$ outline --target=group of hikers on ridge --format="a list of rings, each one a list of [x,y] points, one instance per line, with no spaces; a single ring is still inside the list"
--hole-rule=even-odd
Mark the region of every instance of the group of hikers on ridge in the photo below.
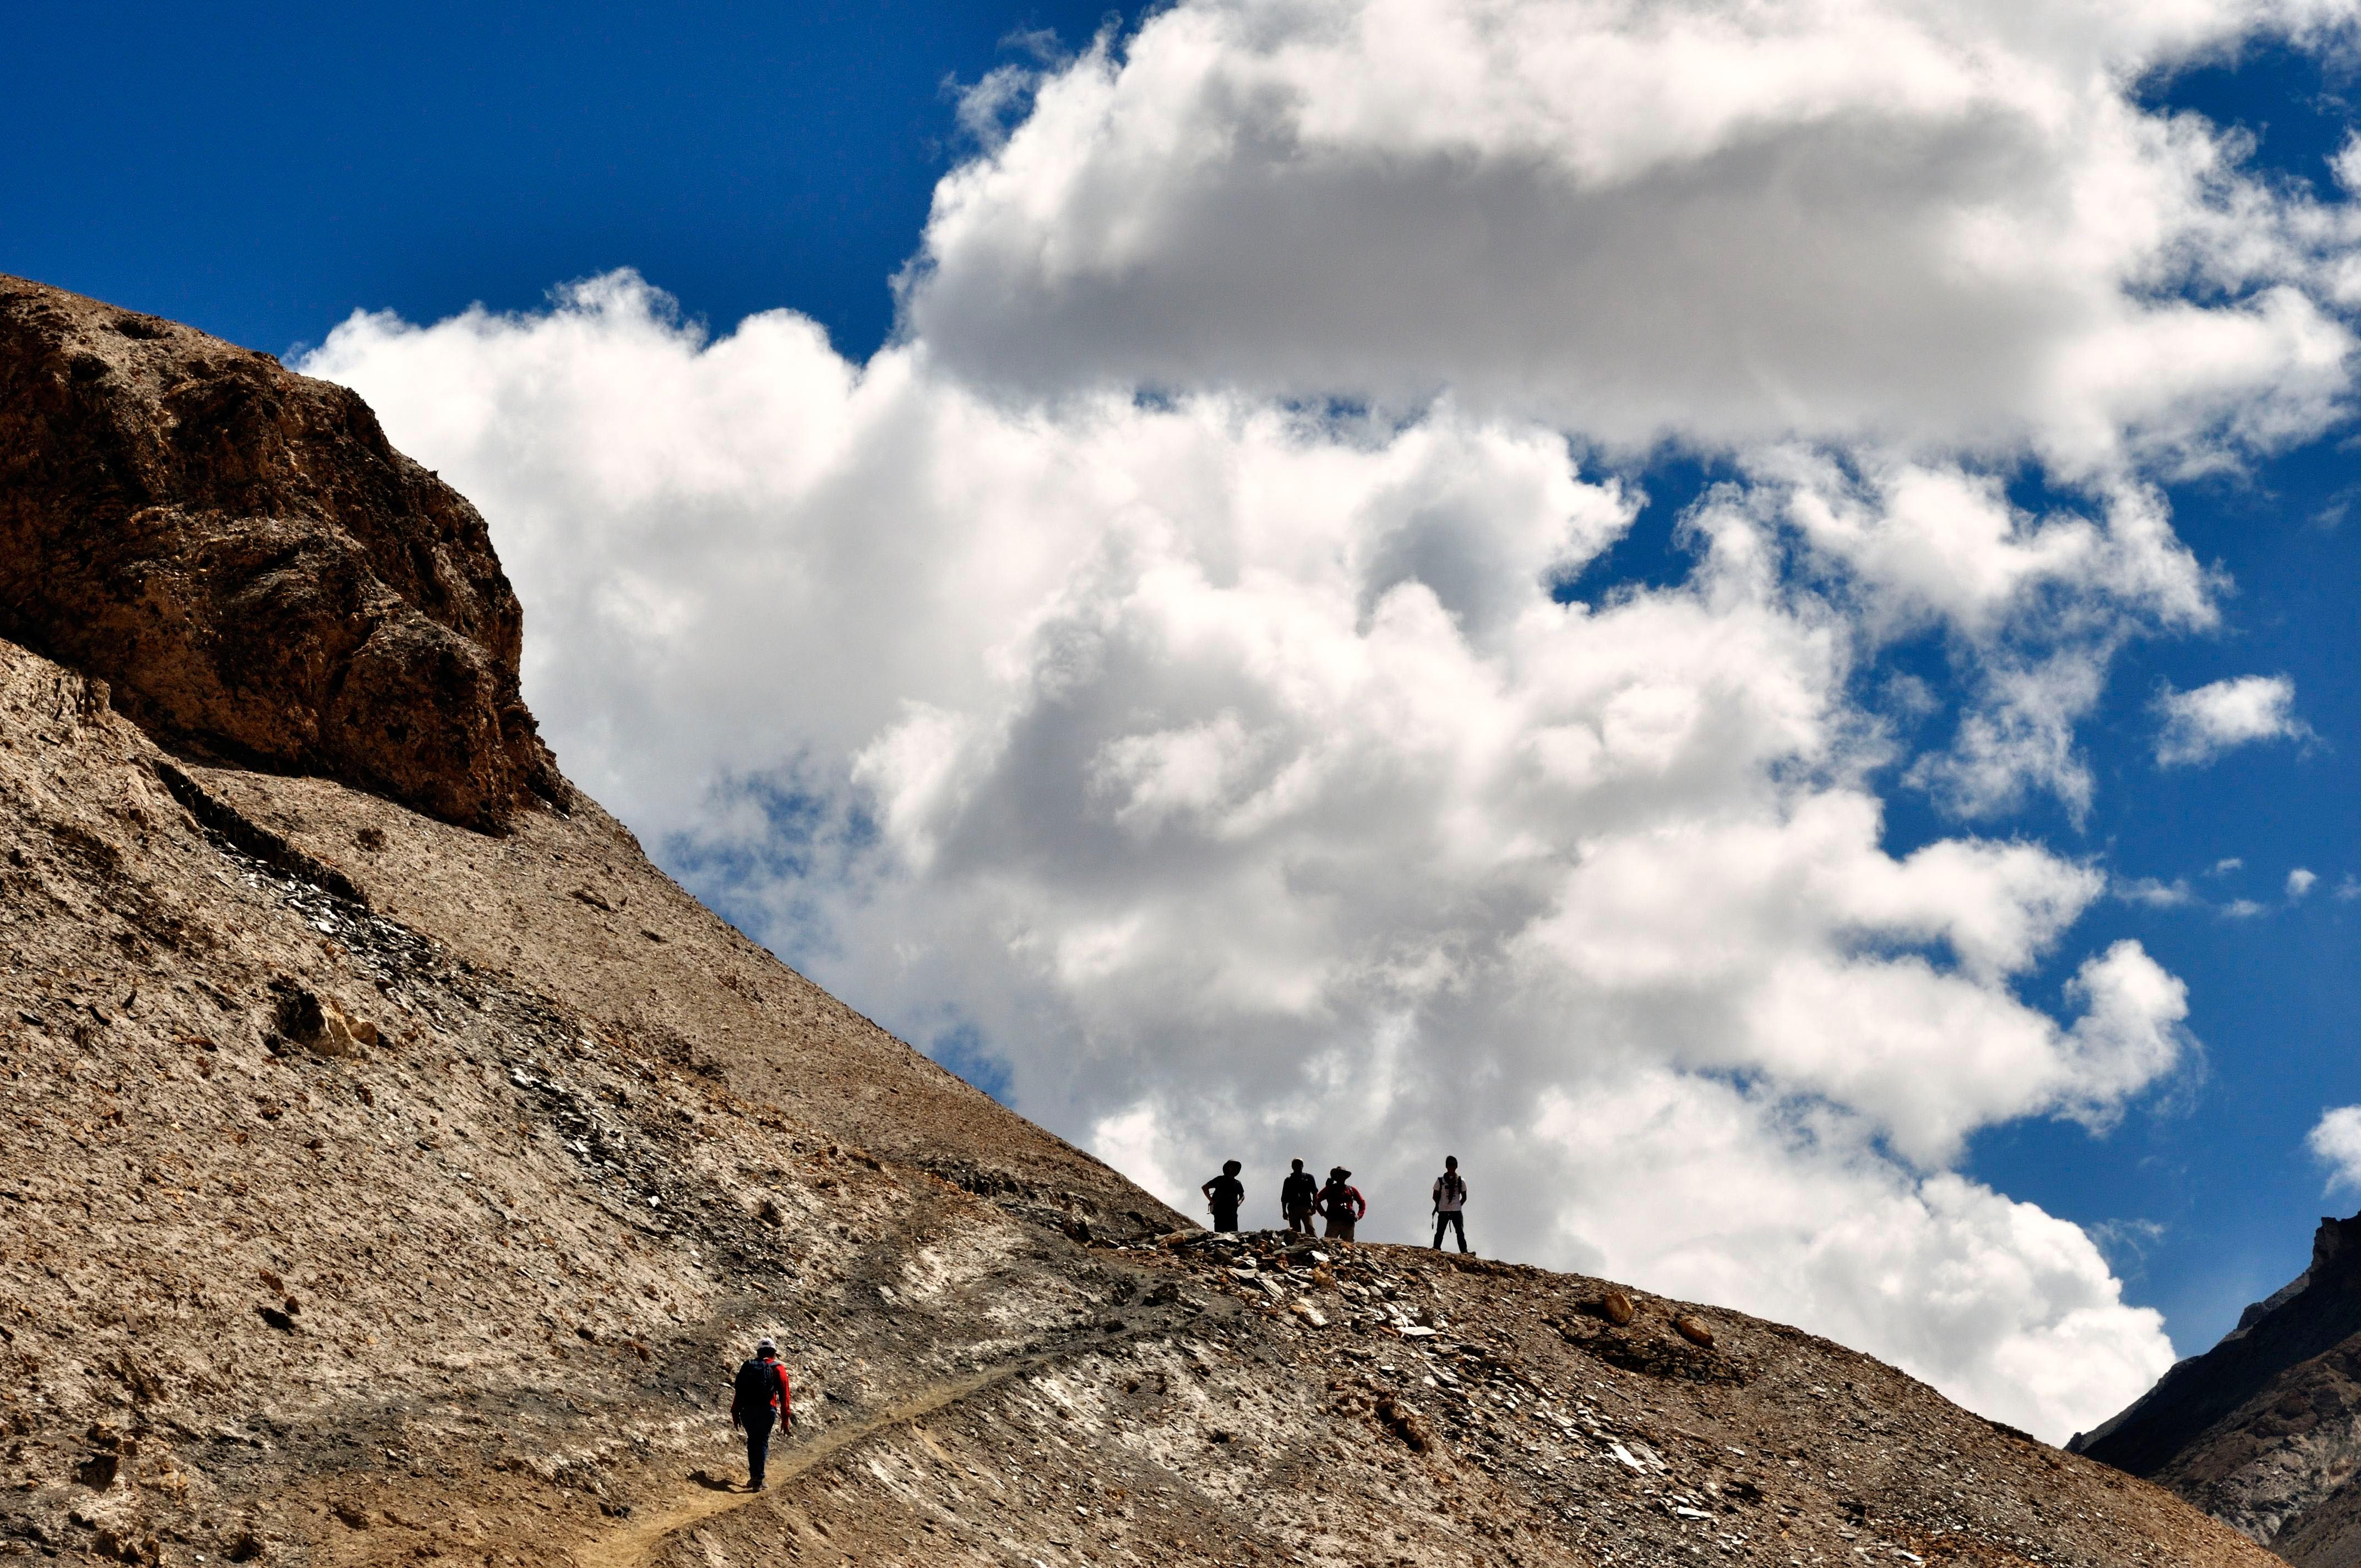
[[[1367,1205],[1361,1192],[1350,1184],[1351,1171],[1341,1166],[1331,1168],[1325,1184],[1316,1181],[1298,1157],[1281,1185],[1280,1206],[1288,1231],[1312,1236],[1314,1216],[1324,1220],[1324,1237],[1353,1242],[1357,1223],[1366,1216]],[[1434,1231],[1431,1245],[1439,1250],[1446,1231],[1453,1233],[1461,1254],[1469,1252],[1462,1212],[1468,1192],[1455,1157],[1445,1157],[1444,1170],[1433,1185]],[[1239,1178],[1243,1164],[1235,1159],[1224,1162],[1221,1174],[1200,1185],[1213,1215],[1214,1232],[1236,1232],[1246,1189]]]

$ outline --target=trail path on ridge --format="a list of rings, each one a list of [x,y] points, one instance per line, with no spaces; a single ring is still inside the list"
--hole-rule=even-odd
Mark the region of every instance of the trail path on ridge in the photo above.
[[[574,1555],[580,1568],[644,1568],[668,1537],[682,1530],[767,1498],[780,1486],[833,1461],[842,1452],[884,1431],[919,1420],[993,1386],[1056,1359],[1038,1355],[972,1374],[966,1377],[926,1385],[907,1398],[871,1414],[828,1429],[808,1442],[773,1454],[769,1464],[768,1487],[761,1492],[706,1488],[686,1495],[663,1510],[632,1519],[620,1529],[577,1549]]]
[[[844,1452],[885,1431],[916,1422],[1006,1381],[1070,1358],[1078,1350],[1170,1332],[1175,1325],[1160,1318],[1106,1339],[1042,1349],[958,1378],[928,1383],[894,1404],[825,1430],[809,1441],[770,1455],[766,1490],[756,1492],[705,1487],[680,1496],[659,1511],[639,1512],[620,1529],[586,1543],[572,1552],[578,1568],[646,1568],[666,1540],[678,1531],[775,1496],[781,1486],[831,1463]],[[1226,1304],[1214,1310],[1214,1321],[1235,1316]]]

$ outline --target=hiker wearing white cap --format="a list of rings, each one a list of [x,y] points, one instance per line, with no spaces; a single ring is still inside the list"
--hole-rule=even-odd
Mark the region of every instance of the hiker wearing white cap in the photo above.
[[[775,1423],[793,1429],[790,1383],[774,1341],[765,1337],[757,1344],[755,1356],[742,1365],[734,1380],[731,1417],[733,1426],[743,1429],[747,1449],[750,1492],[763,1488],[768,1444]]]

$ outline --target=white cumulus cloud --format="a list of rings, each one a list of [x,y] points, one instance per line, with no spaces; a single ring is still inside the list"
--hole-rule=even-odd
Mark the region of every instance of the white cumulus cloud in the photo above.
[[[2303,740],[2312,731],[2294,712],[2295,689],[2292,680],[2285,676],[2251,675],[2219,681],[2183,692],[2166,687],[2156,704],[2163,721],[2156,743],[2156,759],[2166,767],[2207,763],[2237,746],[2275,740]]]
[[[2037,449],[2068,469],[2108,468],[2131,452],[2200,462],[2222,449],[2269,448],[2321,429],[2346,395],[2353,337],[2340,313],[2345,211],[2257,181],[2238,167],[2239,145],[2192,115],[2161,116],[2135,101],[2132,84],[2267,32],[2305,38],[2351,19],[2343,0],[2060,0],[2041,6],[1863,0],[1732,5],[1704,0],[1189,0],[1041,76],[1022,125],[939,186],[921,256],[905,280],[908,323],[941,360],[994,386],[1184,385],[1416,401],[1446,388],[1476,405],[1532,411],[1609,443],[1672,437],[1741,446],[1790,435],[1950,449]]]
[[[2312,1155],[2330,1169],[2329,1190],[2361,1187],[2361,1106],[2345,1106],[2326,1111],[2308,1135],[2307,1144]]]

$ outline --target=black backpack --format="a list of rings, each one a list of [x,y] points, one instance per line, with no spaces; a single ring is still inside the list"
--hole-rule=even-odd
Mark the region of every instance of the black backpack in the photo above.
[[[779,1364],[754,1358],[744,1363],[735,1376],[732,1412],[741,1423],[776,1417],[775,1404],[780,1396]]]

